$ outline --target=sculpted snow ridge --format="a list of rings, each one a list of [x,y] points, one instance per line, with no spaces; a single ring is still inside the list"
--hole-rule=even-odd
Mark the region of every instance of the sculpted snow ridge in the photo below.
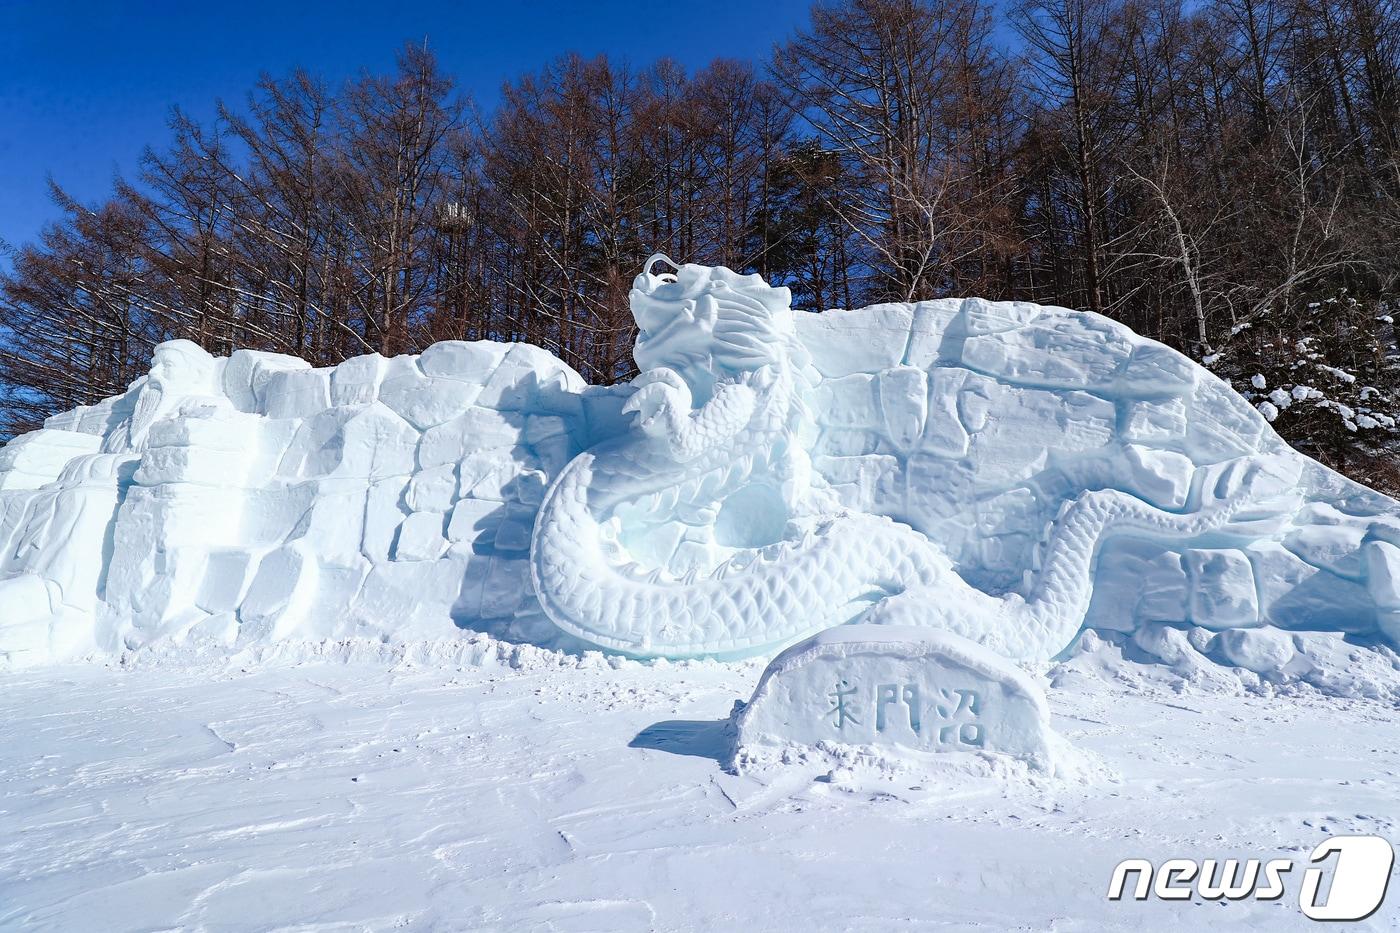
[[[206,641],[231,648],[286,639],[358,638],[401,641],[447,637],[464,627],[492,630],[513,625],[521,638],[548,637],[529,590],[526,556],[530,530],[545,487],[590,435],[590,419],[616,418],[622,401],[606,390],[593,390],[554,357],[529,345],[438,343],[419,357],[363,356],[321,371],[290,357],[242,350],[217,360],[189,342],[177,341],[157,347],[153,370],[122,397],[51,418],[44,429],[14,440],[0,454],[14,458],[0,478],[0,654],[19,664],[175,642]]]
[[[1244,400],[1192,361],[1103,317],[1022,303],[948,299],[814,314],[792,310],[787,290],[727,270],[687,265],[665,274],[650,263],[632,291],[640,375],[631,386],[591,387],[549,353],[524,344],[442,342],[416,357],[363,356],[324,370],[290,357],[241,350],[221,360],[182,340],[158,347],[151,372],[121,397],[61,415],[0,449],[0,655],[16,665],[195,641],[233,648],[298,640],[365,638],[399,643],[479,629],[542,645],[581,642],[641,656],[733,656],[769,652],[832,625],[859,621],[942,628],[1007,657],[1047,658],[1063,650],[1082,626],[1133,633],[1186,624],[1235,633],[1217,645],[1220,658],[1251,669],[1286,666],[1287,630],[1318,629],[1400,638],[1400,506],[1291,451]]]

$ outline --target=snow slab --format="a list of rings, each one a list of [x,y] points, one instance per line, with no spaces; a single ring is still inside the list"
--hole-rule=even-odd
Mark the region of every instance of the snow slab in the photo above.
[[[58,666],[8,675],[0,699],[0,929],[87,931],[167,930],[1056,930],[1317,929],[1297,911],[1297,877],[1279,902],[1109,902],[1105,896],[1112,867],[1126,857],[1305,857],[1322,838],[1343,833],[1400,837],[1400,719],[1393,699],[1340,698],[1310,688],[1284,692],[1169,676],[1162,667],[1109,663],[1103,648],[1050,670],[1053,727],[1106,766],[1096,777],[1070,781],[989,766],[976,780],[954,773],[931,779],[861,764],[795,760],[778,776],[733,775],[721,767],[729,708],[752,691],[760,665],[704,662],[642,664],[479,642],[456,663],[423,648],[400,660],[201,662],[138,659],[135,665]],[[1355,930],[1400,927],[1400,898],[1393,892],[1380,911]],[[355,656],[345,645],[327,645],[325,656]]]
[[[1023,758],[1042,768],[1051,768],[1052,742],[1044,690],[1015,664],[976,643],[947,631],[888,625],[853,624],[825,630],[783,651],[767,665],[750,701],[734,715],[738,761],[793,746],[816,747],[826,743],[866,745],[869,754],[894,758],[983,751]]]

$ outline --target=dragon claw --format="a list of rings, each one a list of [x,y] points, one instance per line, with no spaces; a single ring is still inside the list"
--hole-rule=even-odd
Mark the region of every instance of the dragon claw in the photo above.
[[[635,380],[633,384],[639,387],[622,407],[623,414],[638,414],[637,426],[645,433],[652,435],[664,434],[672,429],[682,414],[691,407],[691,397],[689,389],[676,373],[670,370],[652,370]]]

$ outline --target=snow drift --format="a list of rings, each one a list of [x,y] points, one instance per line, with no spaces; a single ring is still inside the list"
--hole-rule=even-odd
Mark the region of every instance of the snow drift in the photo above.
[[[323,370],[286,356],[243,350],[219,359],[182,340],[158,346],[151,370],[122,396],[57,416],[0,449],[0,658],[14,666],[192,642],[224,648],[354,638],[396,643],[456,637],[465,628],[544,645],[589,642],[635,654],[714,655],[769,652],[821,627],[861,619],[909,624],[954,590],[972,615],[984,604],[1032,606],[1050,563],[1083,563],[1083,591],[1059,600],[1065,618],[1033,642],[981,622],[982,642],[1004,653],[1041,656],[1059,651],[1082,625],[1151,646],[1171,629],[1205,628],[1218,659],[1257,671],[1283,670],[1292,658],[1288,631],[1324,630],[1372,641],[1400,637],[1400,505],[1293,452],[1246,401],[1189,359],[1099,316],[1021,303],[943,300],[811,314],[781,307],[786,291],[727,271],[685,265],[673,276],[643,274],[634,295],[642,376],[631,386],[593,387],[548,352],[523,344],[443,342],[414,357],[362,356]],[[915,583],[832,591],[792,560],[833,530],[878,528],[947,564],[931,595],[900,601]],[[766,568],[815,592],[822,617],[737,615],[723,627],[702,613],[667,615],[676,595],[719,591]],[[580,501],[606,541],[584,562],[557,540],[578,516],[550,506]],[[598,611],[613,590],[585,588],[607,576],[628,581],[627,618]],[[706,471],[752,436],[741,465],[707,487]],[[765,404],[777,386],[790,393],[780,419]],[[1093,522],[1079,520],[1086,502],[1113,505]],[[1112,518],[1150,512],[1156,524]]]

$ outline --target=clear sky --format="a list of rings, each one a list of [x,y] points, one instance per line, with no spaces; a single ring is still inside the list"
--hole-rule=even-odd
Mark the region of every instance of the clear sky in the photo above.
[[[684,5],[616,2],[452,2],[440,0],[314,2],[251,0],[235,2],[131,0],[0,0],[0,238],[15,246],[32,238],[56,213],[46,194],[48,174],[85,202],[103,198],[117,173],[133,174],[143,146],[165,143],[168,111],[175,104],[202,118],[212,113],[215,99],[238,103],[263,71],[281,75],[299,64],[334,82],[366,70],[388,71],[402,42],[427,40],[448,72],[483,106],[492,106],[503,83],[569,50],[589,55],[601,52],[639,65],[667,55],[694,69],[717,57],[761,59],[805,20],[810,0],[687,0]]]

